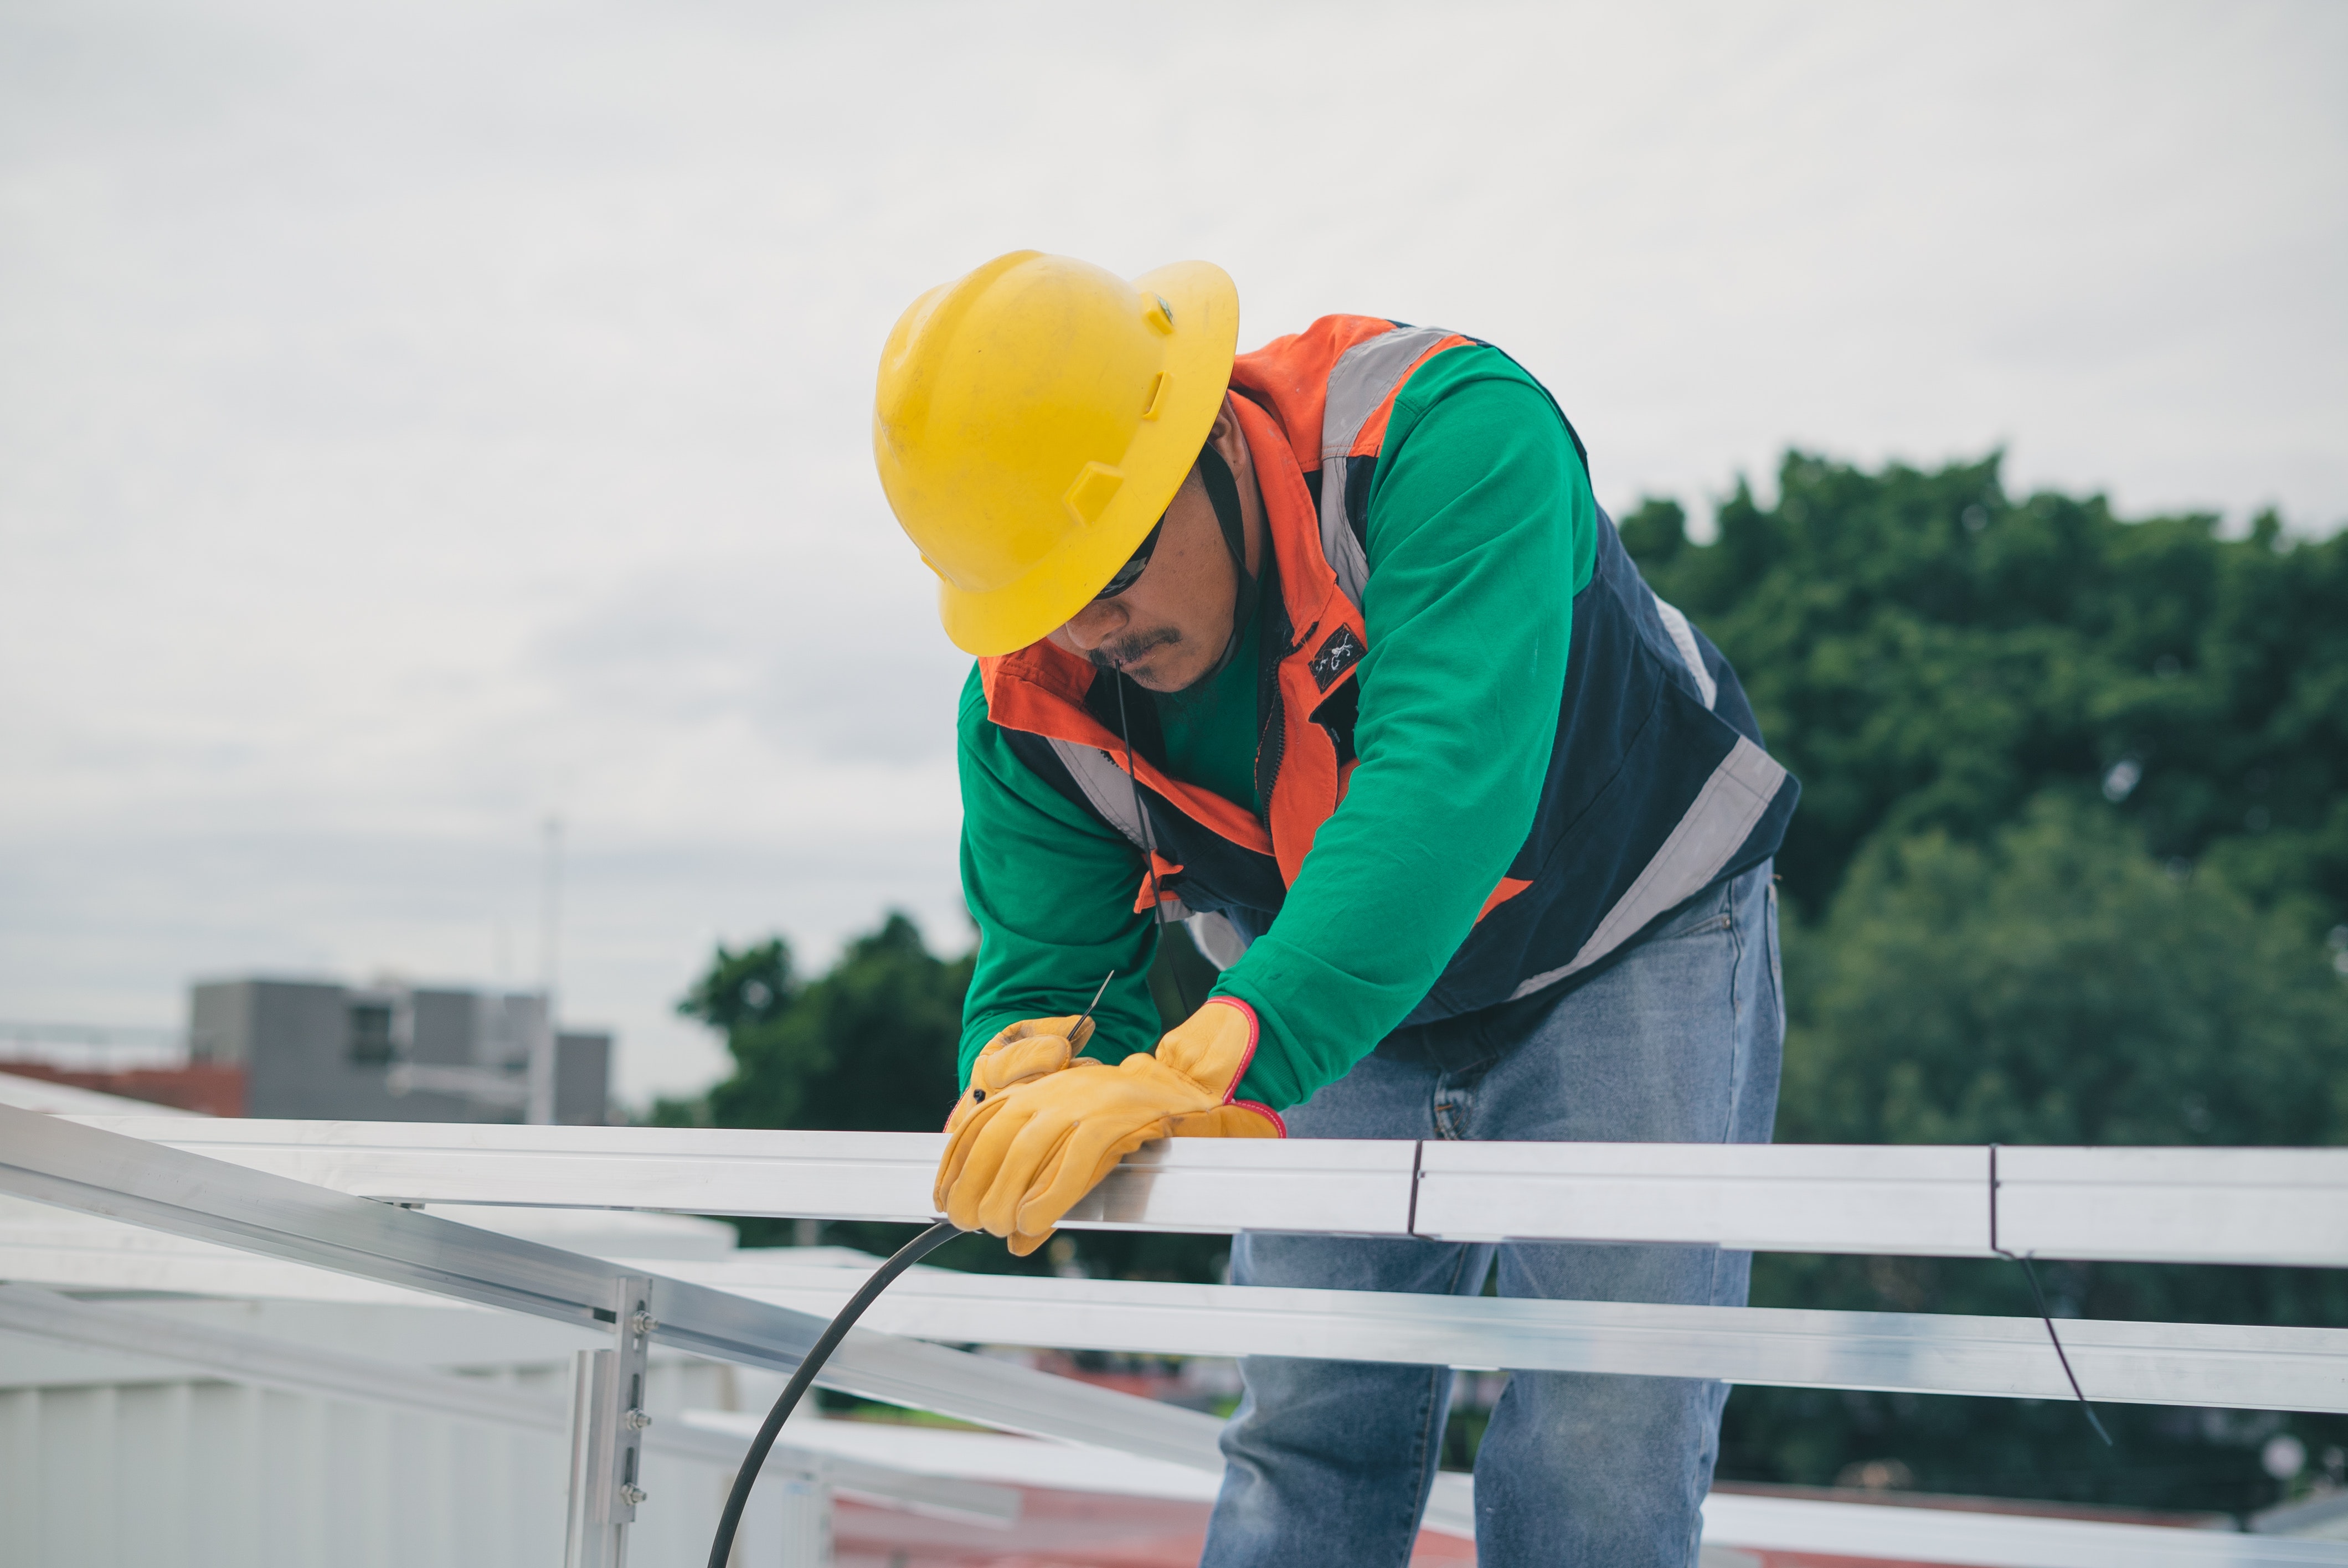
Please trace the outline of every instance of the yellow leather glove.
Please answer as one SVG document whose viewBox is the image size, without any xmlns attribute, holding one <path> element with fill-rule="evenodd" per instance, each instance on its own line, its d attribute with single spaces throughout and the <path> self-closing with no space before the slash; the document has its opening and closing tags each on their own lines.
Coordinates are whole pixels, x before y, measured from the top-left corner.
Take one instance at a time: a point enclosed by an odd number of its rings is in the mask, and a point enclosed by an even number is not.
<svg viewBox="0 0 2348 1568">
<path fill-rule="evenodd" d="M 944 1131 L 954 1133 L 988 1098 L 1016 1084 L 1068 1068 L 1074 1061 L 1095 1067 L 1102 1064 L 1078 1056 L 1096 1028 L 1090 1017 L 1073 1015 L 1012 1023 L 992 1039 L 973 1061 L 969 1084 L 951 1112 Z"/>
<path fill-rule="evenodd" d="M 1220 1137 L 1285 1138 L 1284 1121 L 1268 1106 L 1253 1102 L 1234 1102 L 1208 1111 L 1178 1117 L 1171 1125 L 1172 1137 Z"/>
<path fill-rule="evenodd" d="M 1259 1028 L 1252 1009 L 1234 997 L 1214 997 L 1189 1020 L 1162 1037 L 1154 1053 L 1137 1053 L 1112 1069 L 1048 1073 L 1029 1078 L 989 1098 L 955 1129 L 940 1166 L 934 1194 L 938 1206 L 959 1226 L 1003 1235 L 1021 1256 L 1043 1244 L 1066 1212 L 1096 1186 L 1125 1154 L 1182 1126 L 1184 1134 L 1284 1136 L 1284 1127 L 1271 1109 L 1231 1098 L 1254 1053 Z"/>
</svg>

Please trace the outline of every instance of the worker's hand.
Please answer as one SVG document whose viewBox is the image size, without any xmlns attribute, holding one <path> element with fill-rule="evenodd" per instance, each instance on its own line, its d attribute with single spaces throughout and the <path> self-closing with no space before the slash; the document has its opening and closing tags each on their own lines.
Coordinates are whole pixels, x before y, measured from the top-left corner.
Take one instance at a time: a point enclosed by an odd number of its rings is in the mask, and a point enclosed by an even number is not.
<svg viewBox="0 0 2348 1568">
<path fill-rule="evenodd" d="M 1197 1135 L 1234 1135 L 1242 1129 L 1277 1137 L 1285 1132 L 1272 1111 L 1231 1100 L 1255 1050 L 1259 1028 L 1251 1008 L 1233 997 L 1217 997 L 1161 1039 L 1154 1053 L 1136 1053 L 1113 1068 L 1049 1073 L 1029 1079 L 991 1097 L 953 1132 L 936 1182 L 939 1205 L 958 1226 L 1003 1235 L 1022 1256 L 1042 1244 L 1068 1209 L 1097 1185 L 1127 1153 L 1174 1132 L 1187 1120 Z"/>
<path fill-rule="evenodd" d="M 953 1109 L 944 1127 L 948 1133 L 955 1132 L 991 1097 L 1014 1085 L 1065 1069 L 1076 1062 L 1097 1067 L 1098 1063 L 1078 1056 L 1096 1028 L 1089 1017 L 1070 1016 L 1018 1021 L 1004 1028 L 983 1047 L 973 1062 L 968 1086 Z M 939 1186 L 936 1201 L 943 1207 L 943 1185 Z"/>
</svg>

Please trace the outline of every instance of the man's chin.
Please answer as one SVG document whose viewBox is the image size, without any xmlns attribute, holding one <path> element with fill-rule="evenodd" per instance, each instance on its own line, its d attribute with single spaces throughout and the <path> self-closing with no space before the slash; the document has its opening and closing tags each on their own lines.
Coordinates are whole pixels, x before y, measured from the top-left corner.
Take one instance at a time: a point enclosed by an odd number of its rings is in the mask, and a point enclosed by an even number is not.
<svg viewBox="0 0 2348 1568">
<path fill-rule="evenodd" d="M 1145 690 L 1158 693 L 1169 692 L 1180 689 L 1166 682 L 1156 671 L 1150 662 L 1145 661 L 1138 664 L 1123 667 L 1119 672 Z"/>
<path fill-rule="evenodd" d="M 1177 668 L 1178 661 L 1168 657 L 1162 649 L 1159 651 L 1114 665 L 1101 664 L 1100 667 L 1113 670 L 1144 689 L 1153 692 L 1171 694 L 1184 691 L 1191 682 Z"/>
<path fill-rule="evenodd" d="M 1184 678 L 1171 678 L 1163 671 L 1142 672 L 1129 670 L 1126 672 L 1139 686 L 1156 694 L 1178 696 L 1194 692 L 1205 684 L 1210 671 L 1202 671 L 1192 673 Z"/>
</svg>

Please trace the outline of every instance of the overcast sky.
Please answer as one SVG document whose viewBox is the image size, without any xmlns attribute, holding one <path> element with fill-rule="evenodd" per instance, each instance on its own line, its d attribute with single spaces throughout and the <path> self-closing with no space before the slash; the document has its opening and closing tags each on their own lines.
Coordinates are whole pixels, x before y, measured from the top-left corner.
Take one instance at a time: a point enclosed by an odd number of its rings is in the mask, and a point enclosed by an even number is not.
<svg viewBox="0 0 2348 1568">
<path fill-rule="evenodd" d="M 559 812 L 570 842 L 560 974 L 570 1016 L 618 1026 L 626 1095 L 698 1086 L 723 1058 L 667 1009 L 715 942 L 784 931 L 813 964 L 893 904 L 960 948 L 951 713 L 964 666 L 935 628 L 928 578 L 886 514 L 868 455 L 870 380 L 887 327 L 919 291 L 1015 246 L 1067 251 L 1131 273 L 1179 257 L 1217 260 L 1238 279 L 1247 346 L 1337 310 L 1441 323 L 1498 342 L 1548 381 L 1589 440 L 1602 501 L 1674 494 L 1701 518 L 1741 473 L 1763 485 L 1787 443 L 1856 460 L 1932 463 L 2005 446 L 2013 484 L 2107 490 L 2124 510 L 2281 508 L 2309 532 L 2348 519 L 2348 8 L 2336 4 L 1381 5 L 190 5 L 12 2 L 0 9 L 0 1019 L 176 1024 L 191 976 L 255 970 L 521 981 L 536 975 L 537 825 Z"/>
</svg>

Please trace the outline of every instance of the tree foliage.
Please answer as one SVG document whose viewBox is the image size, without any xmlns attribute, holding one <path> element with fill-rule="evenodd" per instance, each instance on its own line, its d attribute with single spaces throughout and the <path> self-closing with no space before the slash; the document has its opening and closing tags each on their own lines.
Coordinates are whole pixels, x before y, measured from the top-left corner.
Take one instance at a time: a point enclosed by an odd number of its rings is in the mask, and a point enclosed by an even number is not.
<svg viewBox="0 0 2348 1568">
<path fill-rule="evenodd" d="M 2348 1142 L 2348 997 L 2324 949 L 2289 915 L 2262 910 L 2215 876 L 2179 873 L 2149 856 L 2104 800 L 2050 792 L 1982 845 L 1962 843 L 1940 829 L 1866 847 L 1821 925 L 1788 932 L 1786 959 L 1791 1019 L 1778 1138 L 1800 1143 L 2322 1144 Z M 1822 1483 L 1869 1461 L 1898 1467 L 1925 1489 L 2243 1510 L 2275 1500 L 2258 1447 L 2289 1424 L 2318 1453 L 2348 1439 L 2340 1420 L 2105 1406 L 2100 1412 L 2118 1445 L 2106 1450 L 2067 1406 L 1745 1389 L 1731 1400 L 1723 1473 Z M 2058 1317 L 2319 1325 L 2348 1324 L 2348 1281 L 2338 1271 L 2039 1265 Z M 2020 1315 L 2035 1311 L 2015 1265 L 1923 1259 L 1776 1256 L 1756 1258 L 1756 1305 Z"/>
<path fill-rule="evenodd" d="M 1650 501 L 1623 523 L 1623 538 L 1656 590 L 1695 620 L 1737 666 L 1773 750 L 1805 781 L 1804 796 L 1778 865 L 1788 894 L 1811 917 L 1822 911 L 1869 836 L 1937 829 L 1976 840 L 2013 819 L 2050 784 L 2106 787 L 2156 857 L 2213 858 L 2261 901 L 2296 900 L 2303 917 L 2328 927 L 2348 920 L 2348 534 L 2321 543 L 2287 541 L 2270 514 L 2240 539 L 2224 539 L 2206 515 L 2117 522 L 2102 498 L 2005 497 L 1996 457 L 1926 473 L 1894 465 L 1875 475 L 1797 452 L 1783 461 L 1777 505 L 1764 509 L 1743 484 L 1719 508 L 1715 543 L 1693 546 L 1677 504 Z"/>
<path fill-rule="evenodd" d="M 2294 920 L 2260 910 L 2220 878 L 2172 870 L 2149 856 L 2106 803 L 2051 791 L 1982 845 L 1961 843 L 1941 830 L 1878 841 L 1863 852 L 1823 924 L 1797 942 L 1781 1140 L 1878 1143 L 2095 1144 L 2328 1144 L 2348 1138 L 2348 995 L 2323 951 Z"/>
<path fill-rule="evenodd" d="M 2348 926 L 2348 539 L 2287 541 L 2271 517 L 2232 539 L 2202 517 L 2118 522 L 2100 499 L 2004 497 L 1995 458 L 1925 474 L 1896 466 L 1872 475 L 1797 453 L 1786 459 L 1774 507 L 1740 487 L 1720 509 L 1715 543 L 1693 545 L 1676 505 L 1651 501 L 1623 523 L 1624 538 L 1657 590 L 1686 610 L 1737 664 L 1773 750 L 1804 780 L 1804 797 L 1778 865 L 1789 899 L 1785 950 L 1789 1019 L 1781 1142 L 2312 1144 L 2348 1143 L 2348 997 L 2336 972 Z M 2276 1499 L 2258 1444 L 2289 1425 L 2320 1455 L 2348 1445 L 2348 1425 L 2334 1419 L 2106 1406 L 2118 1447 L 2106 1450 L 2064 1405 L 1743 1388 L 1729 1405 L 1723 1475 L 1828 1483 L 1869 1463 L 1929 1489 L 2244 1511 Z M 2041 1265 L 2059 1316 L 2290 1324 L 2348 1323 L 2348 1282 L 2332 1271 Z M 1756 1260 L 1756 1305 L 2029 1315 L 2028 1286 L 2010 1263 L 1766 1255 Z"/>
<path fill-rule="evenodd" d="M 891 912 L 877 930 L 851 940 L 832 969 L 809 983 L 798 980 L 787 943 L 779 936 L 736 953 L 719 946 L 709 968 L 678 1004 L 678 1011 L 722 1031 L 736 1069 L 708 1095 L 708 1113 L 716 1125 L 887 1131 L 934 1131 L 956 1095 L 953 1046 L 973 958 L 944 960 L 932 955 L 910 917 Z"/>
<path fill-rule="evenodd" d="M 892 911 L 877 930 L 850 940 L 830 969 L 810 982 L 798 979 L 787 941 L 776 936 L 736 952 L 721 944 L 676 1009 L 722 1033 L 736 1071 L 698 1101 L 662 1101 L 652 1118 L 662 1124 L 877 1131 L 936 1131 L 958 1095 L 956 1059 L 962 1008 L 975 954 L 947 960 L 931 953 L 911 917 Z M 982 1271 L 1043 1272 L 1057 1266 L 1109 1277 L 1198 1278 L 1218 1276 L 1225 1243 L 1214 1237 L 1067 1232 L 1053 1251 L 1020 1261 L 986 1237 L 958 1239 L 932 1256 L 933 1264 Z M 1203 995 L 1210 970 L 1178 930 L 1161 948 L 1151 984 L 1163 999 L 1177 995 L 1169 967 L 1184 963 L 1190 995 Z M 855 1224 L 825 1226 L 826 1239 L 885 1253 L 911 1235 L 912 1227 Z M 736 1220 L 749 1245 L 786 1240 L 789 1222 Z"/>
</svg>

